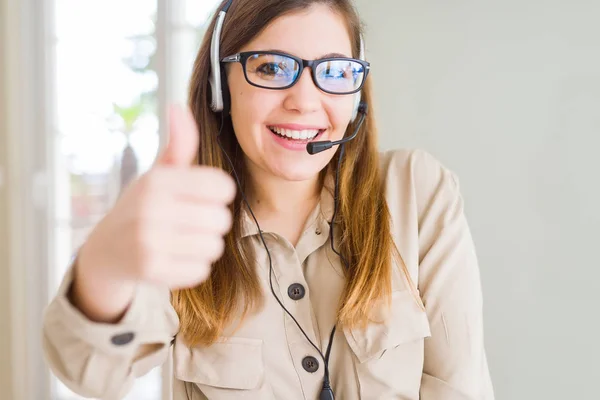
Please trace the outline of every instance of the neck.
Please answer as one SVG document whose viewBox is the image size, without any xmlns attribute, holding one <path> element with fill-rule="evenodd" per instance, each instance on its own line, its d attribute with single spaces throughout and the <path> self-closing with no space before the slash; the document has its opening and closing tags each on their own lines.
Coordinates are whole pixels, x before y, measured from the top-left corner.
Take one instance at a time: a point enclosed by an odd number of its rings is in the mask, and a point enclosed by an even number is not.
<svg viewBox="0 0 600 400">
<path fill-rule="evenodd" d="M 309 180 L 301 181 L 288 181 L 252 168 L 248 170 L 248 200 L 255 214 L 259 214 L 265 216 L 282 215 L 291 213 L 296 214 L 302 210 L 311 209 L 315 206 L 320 197 L 320 184 L 318 175 Z"/>
</svg>

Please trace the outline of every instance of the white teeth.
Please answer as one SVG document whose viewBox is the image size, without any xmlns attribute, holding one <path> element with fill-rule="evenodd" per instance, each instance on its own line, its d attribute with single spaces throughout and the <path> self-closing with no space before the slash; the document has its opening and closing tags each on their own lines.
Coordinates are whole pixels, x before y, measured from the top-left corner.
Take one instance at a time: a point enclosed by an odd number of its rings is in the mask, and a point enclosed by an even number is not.
<svg viewBox="0 0 600 400">
<path fill-rule="evenodd" d="M 319 132 L 319 130 L 305 130 L 299 131 L 284 129 L 277 127 L 270 127 L 270 129 L 279 135 L 294 139 L 306 140 L 310 140 L 314 138 Z"/>
</svg>

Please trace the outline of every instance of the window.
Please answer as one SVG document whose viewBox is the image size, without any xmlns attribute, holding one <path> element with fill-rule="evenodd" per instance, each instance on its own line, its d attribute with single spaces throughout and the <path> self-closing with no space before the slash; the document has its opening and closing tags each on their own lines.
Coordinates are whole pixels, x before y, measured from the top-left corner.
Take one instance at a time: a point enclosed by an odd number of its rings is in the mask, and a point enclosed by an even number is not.
<svg viewBox="0 0 600 400">
<path fill-rule="evenodd" d="M 113 205 L 123 188 L 151 166 L 160 144 L 164 139 L 164 110 L 171 101 L 186 102 L 188 78 L 203 32 L 203 26 L 216 5 L 218 0 L 104 0 L 100 1 L 54 0 L 53 36 L 49 42 L 53 47 L 52 103 L 54 110 L 54 126 L 48 127 L 51 136 L 53 183 L 54 207 L 50 212 L 51 227 L 48 233 L 51 249 L 49 293 L 53 296 L 69 264 L 71 257 L 93 227 Z M 162 388 L 163 372 L 157 368 L 138 380 L 126 399 L 133 400 L 160 400 L 167 397 Z M 52 399 L 61 400 L 81 399 L 52 377 Z"/>
</svg>

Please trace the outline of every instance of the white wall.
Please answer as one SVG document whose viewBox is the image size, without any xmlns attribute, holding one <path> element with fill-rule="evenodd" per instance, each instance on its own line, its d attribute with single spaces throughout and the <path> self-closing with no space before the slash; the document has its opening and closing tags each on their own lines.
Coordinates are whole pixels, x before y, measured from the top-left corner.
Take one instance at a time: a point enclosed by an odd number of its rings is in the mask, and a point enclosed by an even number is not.
<svg viewBox="0 0 600 400">
<path fill-rule="evenodd" d="M 8 209 L 7 178 L 7 130 L 5 109 L 6 100 L 4 95 L 6 91 L 5 78 L 6 65 L 4 58 L 6 51 L 4 38 L 6 34 L 4 24 L 6 12 L 3 1 L 0 1 L 0 361 L 0 399 L 13 399 L 12 388 L 11 362 L 6 361 L 11 359 L 11 331 L 8 323 L 11 319 L 10 308 L 10 284 L 8 228 L 9 213 Z"/>
<path fill-rule="evenodd" d="M 372 66 L 383 147 L 421 147 L 433 153 L 460 176 L 468 216 L 479 253 L 485 300 L 485 327 L 489 359 L 498 400 L 531 400 L 598 399 L 600 376 L 600 261 L 597 250 L 600 246 L 600 48 L 600 0 L 546 0 L 446 1 L 356 0 L 367 27 L 367 54 Z"/>
</svg>

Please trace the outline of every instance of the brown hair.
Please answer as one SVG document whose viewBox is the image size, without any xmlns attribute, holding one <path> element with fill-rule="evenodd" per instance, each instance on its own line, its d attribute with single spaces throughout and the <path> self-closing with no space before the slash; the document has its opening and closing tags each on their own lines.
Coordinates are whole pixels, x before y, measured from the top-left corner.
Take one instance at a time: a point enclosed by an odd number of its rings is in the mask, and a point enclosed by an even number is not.
<svg viewBox="0 0 600 400">
<path fill-rule="evenodd" d="M 338 323 L 348 327 L 363 326 L 372 320 L 370 312 L 378 301 L 390 302 L 393 258 L 399 255 L 392 238 L 390 226 L 391 220 L 382 185 L 375 121 L 371 107 L 357 137 L 346 144 L 345 155 L 340 169 L 338 210 L 334 226 L 342 231 L 341 242 L 335 246 L 349 264 L 345 267 L 346 285 L 338 312 Z M 239 192 L 231 207 L 234 217 L 233 229 L 225 236 L 226 248 L 223 257 L 214 264 L 209 279 L 195 288 L 173 291 L 172 303 L 180 318 L 180 333 L 189 345 L 209 345 L 216 341 L 226 327 L 241 315 L 257 310 L 261 307 L 263 295 L 253 260 L 253 252 L 247 241 L 240 241 L 242 227 L 241 222 L 242 199 Z M 350 0 L 234 0 L 225 18 L 221 40 L 221 56 L 234 54 L 261 32 L 263 28 L 280 16 L 304 10 L 317 3 L 326 5 L 343 17 L 347 23 L 355 57 L 359 57 L 361 28 L 360 20 Z M 199 163 L 221 168 L 231 173 L 231 167 L 226 161 L 216 140 L 221 117 L 210 110 L 210 87 L 208 83 L 210 67 L 210 43 L 216 19 L 216 14 L 207 31 L 195 62 L 190 87 L 190 106 L 198 125 L 200 137 Z M 235 136 L 230 118 L 226 116 L 221 137 L 222 146 L 230 155 L 244 187 L 243 154 Z M 339 150 L 321 174 L 321 182 L 326 174 L 336 172 Z M 362 100 L 371 103 L 371 84 L 368 78 L 362 92 Z M 398 262 L 412 290 L 416 293 L 404 263 Z M 349 125 L 347 134 L 356 128 L 354 123 Z"/>
</svg>

